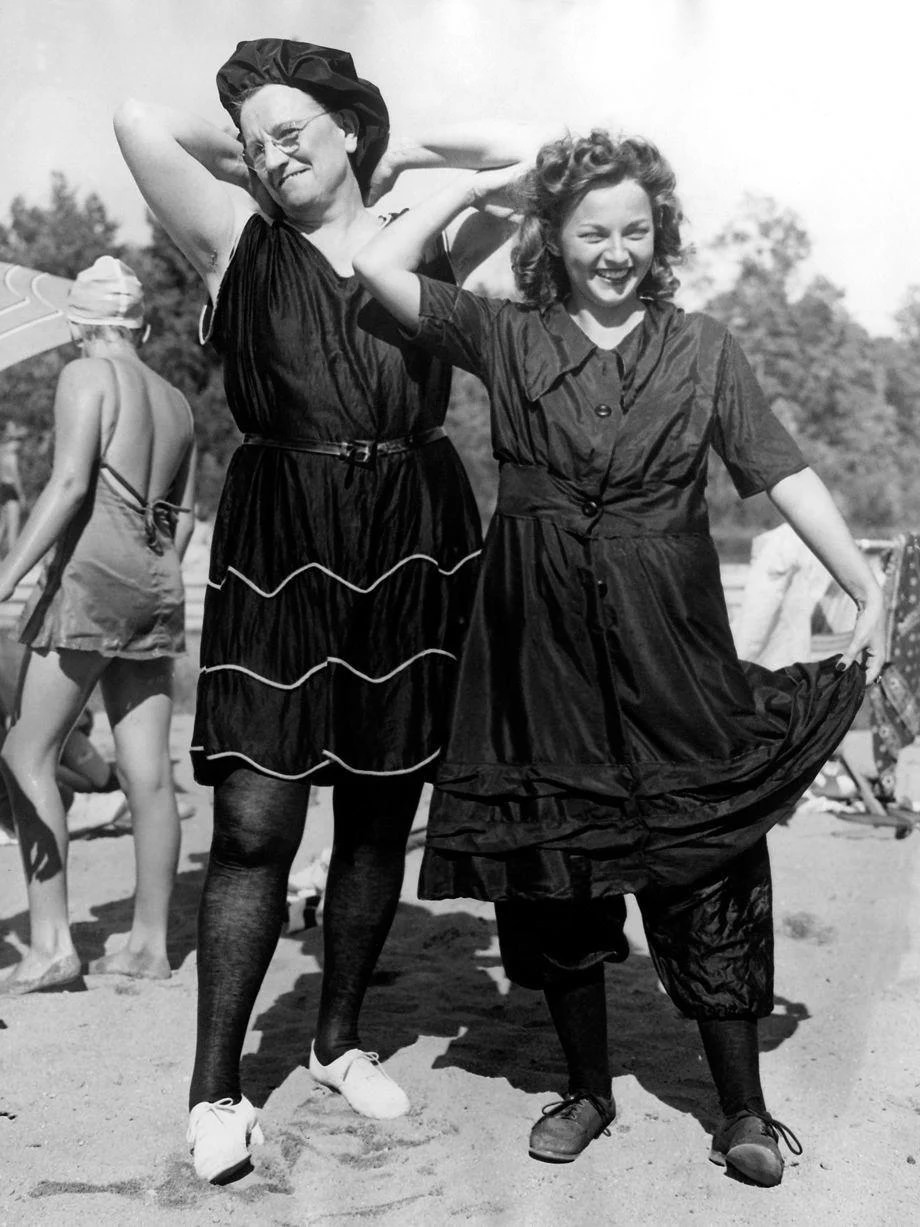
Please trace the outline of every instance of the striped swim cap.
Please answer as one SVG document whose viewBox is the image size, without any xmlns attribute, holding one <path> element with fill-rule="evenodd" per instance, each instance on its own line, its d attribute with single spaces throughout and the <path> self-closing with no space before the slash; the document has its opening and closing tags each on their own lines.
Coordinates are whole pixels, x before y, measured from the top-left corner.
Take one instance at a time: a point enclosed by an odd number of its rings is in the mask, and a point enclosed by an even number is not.
<svg viewBox="0 0 920 1227">
<path fill-rule="evenodd" d="M 120 260 L 110 255 L 99 256 L 92 266 L 78 274 L 69 293 L 67 308 L 67 318 L 76 324 L 99 325 L 107 324 L 139 329 L 144 324 L 144 298 L 143 287 L 132 269 Z"/>
</svg>

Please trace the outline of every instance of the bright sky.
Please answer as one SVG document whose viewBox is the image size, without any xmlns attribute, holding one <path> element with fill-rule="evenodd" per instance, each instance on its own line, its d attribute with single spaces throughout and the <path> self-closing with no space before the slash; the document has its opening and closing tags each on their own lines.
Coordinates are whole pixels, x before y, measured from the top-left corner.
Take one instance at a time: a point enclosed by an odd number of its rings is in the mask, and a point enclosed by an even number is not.
<svg viewBox="0 0 920 1227">
<path fill-rule="evenodd" d="M 874 333 L 888 332 L 909 285 L 920 283 L 920 164 L 915 133 L 920 6 L 910 0 L 476 0 L 0 0 L 0 42 L 5 56 L 0 85 L 0 217 L 18 192 L 36 204 L 47 201 L 50 171 L 61 169 L 79 192 L 97 191 L 127 239 L 145 239 L 143 206 L 120 160 L 111 130 L 111 112 L 125 96 L 167 102 L 224 123 L 213 82 L 216 70 L 241 38 L 287 36 L 350 49 L 360 73 L 382 87 L 395 128 L 423 133 L 427 120 L 525 119 L 555 129 L 565 123 L 577 130 L 601 123 L 654 138 L 677 169 L 681 197 L 697 243 L 724 226 L 745 192 L 768 194 L 799 213 L 814 242 L 813 268 L 847 290 L 847 307 Z M 424 190 L 424 176 L 415 175 L 409 189 Z"/>
</svg>

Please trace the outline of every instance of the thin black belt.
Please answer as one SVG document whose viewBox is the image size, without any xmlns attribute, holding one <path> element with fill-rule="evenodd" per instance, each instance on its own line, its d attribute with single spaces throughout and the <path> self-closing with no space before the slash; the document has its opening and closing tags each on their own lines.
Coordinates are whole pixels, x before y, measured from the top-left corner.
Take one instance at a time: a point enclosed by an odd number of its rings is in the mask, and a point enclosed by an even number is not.
<svg viewBox="0 0 920 1227">
<path fill-rule="evenodd" d="M 293 438 L 275 438 L 247 433 L 242 440 L 244 445 L 264 446 L 286 450 L 334 456 L 364 467 L 373 467 L 378 455 L 394 455 L 423 447 L 445 436 L 444 428 L 435 427 L 402 436 L 384 440 L 327 441 Z"/>
</svg>

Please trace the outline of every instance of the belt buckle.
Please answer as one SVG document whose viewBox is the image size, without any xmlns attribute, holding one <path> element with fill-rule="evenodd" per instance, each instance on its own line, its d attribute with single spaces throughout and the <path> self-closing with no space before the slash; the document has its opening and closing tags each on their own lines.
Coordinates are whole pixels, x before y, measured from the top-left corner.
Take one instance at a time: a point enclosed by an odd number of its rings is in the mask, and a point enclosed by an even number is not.
<svg viewBox="0 0 920 1227">
<path fill-rule="evenodd" d="M 360 441 L 350 442 L 347 446 L 347 458 L 349 463 L 369 468 L 375 466 L 378 443 L 374 441 Z"/>
</svg>

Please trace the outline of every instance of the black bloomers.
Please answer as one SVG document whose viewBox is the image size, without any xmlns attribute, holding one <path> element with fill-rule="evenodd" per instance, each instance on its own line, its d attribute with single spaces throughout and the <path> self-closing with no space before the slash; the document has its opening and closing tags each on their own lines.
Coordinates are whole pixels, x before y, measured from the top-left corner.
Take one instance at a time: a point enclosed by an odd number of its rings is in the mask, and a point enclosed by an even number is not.
<svg viewBox="0 0 920 1227">
<path fill-rule="evenodd" d="M 773 1010 L 773 937 L 771 873 L 766 838 L 762 839 L 707 877 L 688 885 L 649 885 L 636 893 L 652 960 L 664 988 L 681 1013 L 694 1020 L 766 1017 Z M 509 979 L 524 987 L 540 989 L 587 971 L 601 962 L 623 962 L 630 954 L 623 928 L 627 912 L 622 895 L 583 902 L 555 901 L 500 901 L 495 904 L 502 961 Z"/>
</svg>

